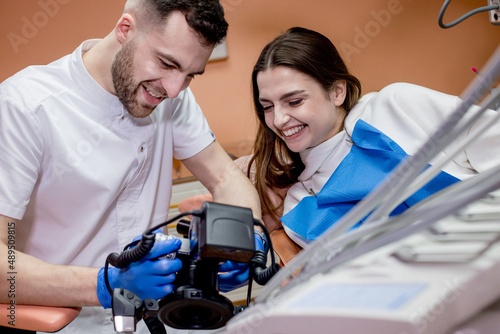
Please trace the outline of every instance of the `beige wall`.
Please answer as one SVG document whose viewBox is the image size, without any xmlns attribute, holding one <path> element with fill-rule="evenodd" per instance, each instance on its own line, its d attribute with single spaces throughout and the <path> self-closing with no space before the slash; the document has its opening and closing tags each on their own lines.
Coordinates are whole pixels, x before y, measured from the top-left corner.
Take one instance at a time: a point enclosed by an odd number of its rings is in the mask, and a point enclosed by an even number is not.
<svg viewBox="0 0 500 334">
<path fill-rule="evenodd" d="M 209 63 L 206 74 L 192 82 L 192 88 L 220 142 L 229 147 L 236 147 L 239 143 L 253 140 L 255 125 L 250 94 L 250 71 L 263 46 L 279 33 L 292 26 L 301 26 L 317 30 L 331 38 L 347 61 L 352 72 L 362 81 L 364 92 L 377 90 L 390 83 L 400 81 L 415 83 L 453 94 L 459 95 L 473 78 L 472 66 L 481 69 L 500 41 L 500 26 L 490 25 L 487 13 L 480 13 L 449 29 L 441 29 L 436 22 L 443 0 L 360 0 L 356 1 L 338 0 L 222 0 L 230 27 L 227 42 L 229 58 L 224 61 Z M 73 51 L 84 39 L 102 37 L 111 31 L 121 12 L 124 0 L 0 0 L 0 11 L 2 18 L 0 22 L 0 81 L 30 64 L 44 64 Z M 450 22 L 472 9 L 486 5 L 485 0 L 453 0 L 445 16 L 445 22 Z"/>
</svg>

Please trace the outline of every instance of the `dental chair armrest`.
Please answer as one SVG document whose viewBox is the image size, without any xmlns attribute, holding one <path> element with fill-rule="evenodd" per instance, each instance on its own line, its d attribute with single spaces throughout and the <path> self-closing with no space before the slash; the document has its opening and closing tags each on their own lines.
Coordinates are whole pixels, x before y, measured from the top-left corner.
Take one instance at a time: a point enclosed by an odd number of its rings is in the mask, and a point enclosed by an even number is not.
<svg viewBox="0 0 500 334">
<path fill-rule="evenodd" d="M 31 331 L 54 332 L 58 331 L 74 320 L 81 310 L 79 307 L 51 307 L 45 306 L 23 305 L 15 304 L 15 309 L 11 309 L 11 304 L 0 304 L 0 326 L 26 330 Z M 15 327 L 11 325 L 15 323 Z"/>
</svg>

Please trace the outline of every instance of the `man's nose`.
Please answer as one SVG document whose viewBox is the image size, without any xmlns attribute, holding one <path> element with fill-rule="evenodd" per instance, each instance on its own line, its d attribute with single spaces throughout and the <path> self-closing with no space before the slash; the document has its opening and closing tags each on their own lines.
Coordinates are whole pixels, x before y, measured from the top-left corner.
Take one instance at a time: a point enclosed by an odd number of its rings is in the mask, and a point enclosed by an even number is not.
<svg viewBox="0 0 500 334">
<path fill-rule="evenodd" d="M 176 98 L 180 92 L 186 89 L 189 85 L 191 80 L 185 75 L 181 73 L 176 73 L 171 75 L 161 80 L 161 84 L 167 93 L 169 98 Z"/>
</svg>

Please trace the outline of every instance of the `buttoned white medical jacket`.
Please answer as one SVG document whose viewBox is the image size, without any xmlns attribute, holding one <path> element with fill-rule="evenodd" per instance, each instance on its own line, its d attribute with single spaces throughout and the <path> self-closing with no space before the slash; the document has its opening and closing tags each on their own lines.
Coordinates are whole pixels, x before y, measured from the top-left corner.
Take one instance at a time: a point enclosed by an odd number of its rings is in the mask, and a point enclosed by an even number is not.
<svg viewBox="0 0 500 334">
<path fill-rule="evenodd" d="M 102 267 L 108 253 L 121 251 L 125 245 L 150 226 L 166 220 L 170 203 L 172 184 L 172 157 L 183 159 L 193 156 L 214 141 L 214 137 L 191 91 L 187 89 L 176 98 L 166 100 L 148 117 L 141 119 L 131 117 L 123 107 L 117 97 L 104 90 L 87 72 L 82 61 L 82 54 L 98 42 L 94 40 L 85 42 L 71 54 L 46 66 L 29 67 L 3 82 L 0 87 L 0 214 L 19 220 L 16 233 L 16 246 L 18 250 L 54 264 Z M 83 330 L 77 319 L 67 333 L 113 332 L 109 314 L 100 307 L 82 311 L 83 316 L 89 310 L 95 320 L 87 319 Z"/>
</svg>

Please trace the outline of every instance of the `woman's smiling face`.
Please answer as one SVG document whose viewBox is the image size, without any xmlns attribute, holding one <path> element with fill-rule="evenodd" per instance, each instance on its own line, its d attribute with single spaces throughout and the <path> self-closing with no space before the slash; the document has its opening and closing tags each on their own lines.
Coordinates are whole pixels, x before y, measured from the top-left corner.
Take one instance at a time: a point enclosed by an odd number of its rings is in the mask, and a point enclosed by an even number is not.
<svg viewBox="0 0 500 334">
<path fill-rule="evenodd" d="M 331 138 L 341 131 L 346 113 L 342 106 L 345 98 L 345 82 L 339 82 L 329 91 L 325 91 L 323 87 L 313 78 L 301 72 L 285 66 L 275 66 L 257 74 L 257 82 L 259 94 L 259 101 L 262 106 L 266 124 L 273 132 L 284 141 L 289 149 L 294 152 L 301 152 L 308 148 L 313 147 Z"/>
</svg>

